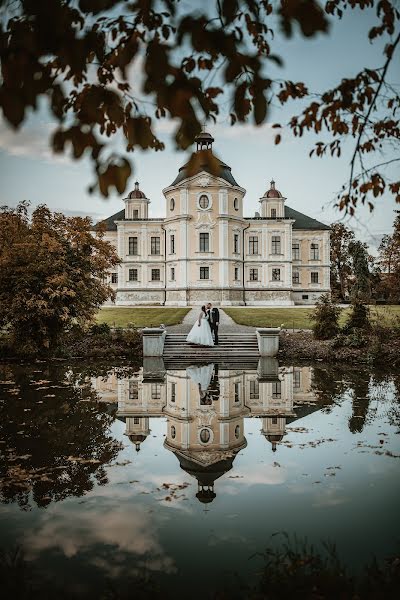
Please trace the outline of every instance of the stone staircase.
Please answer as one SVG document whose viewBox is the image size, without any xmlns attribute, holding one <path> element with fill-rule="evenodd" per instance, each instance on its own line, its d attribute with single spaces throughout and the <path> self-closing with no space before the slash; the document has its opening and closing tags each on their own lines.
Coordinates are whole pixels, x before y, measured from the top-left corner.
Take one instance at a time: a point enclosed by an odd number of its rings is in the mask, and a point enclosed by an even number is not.
<svg viewBox="0 0 400 600">
<path fill-rule="evenodd" d="M 170 364 L 175 363 L 184 367 L 196 363 L 207 363 L 214 362 L 228 364 L 235 364 L 243 368 L 249 365 L 253 365 L 257 363 L 259 356 L 259 351 L 257 337 L 255 333 L 242 332 L 238 333 L 221 334 L 219 337 L 219 345 L 212 347 L 201 347 L 189 344 L 186 341 L 187 333 L 167 333 L 164 346 L 163 356 L 164 360 Z"/>
</svg>

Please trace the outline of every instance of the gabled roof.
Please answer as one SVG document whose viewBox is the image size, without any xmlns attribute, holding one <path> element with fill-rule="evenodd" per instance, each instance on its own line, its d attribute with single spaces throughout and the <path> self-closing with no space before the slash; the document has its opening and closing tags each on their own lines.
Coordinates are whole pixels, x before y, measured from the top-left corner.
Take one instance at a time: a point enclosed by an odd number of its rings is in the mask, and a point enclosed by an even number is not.
<svg viewBox="0 0 400 600">
<path fill-rule="evenodd" d="M 120 211 L 109 217 L 99 222 L 98 224 L 102 223 L 106 223 L 106 230 L 109 231 L 117 231 L 117 226 L 114 221 L 123 220 L 125 219 L 125 208 Z"/>
<path fill-rule="evenodd" d="M 207 164 L 200 164 L 195 172 L 188 174 L 187 170 L 188 162 L 180 168 L 177 176 L 171 184 L 173 186 L 190 177 L 194 176 L 201 171 L 205 171 L 213 175 L 216 174 L 211 172 Z M 226 164 L 217 158 L 215 157 L 219 164 L 217 177 L 221 178 L 229 183 L 234 186 L 238 186 L 238 184 L 235 180 L 231 172 L 231 168 Z"/>
<path fill-rule="evenodd" d="M 330 227 L 317 220 L 310 217 L 285 205 L 285 218 L 295 220 L 295 223 L 293 225 L 293 229 L 308 230 L 329 230 Z"/>
</svg>

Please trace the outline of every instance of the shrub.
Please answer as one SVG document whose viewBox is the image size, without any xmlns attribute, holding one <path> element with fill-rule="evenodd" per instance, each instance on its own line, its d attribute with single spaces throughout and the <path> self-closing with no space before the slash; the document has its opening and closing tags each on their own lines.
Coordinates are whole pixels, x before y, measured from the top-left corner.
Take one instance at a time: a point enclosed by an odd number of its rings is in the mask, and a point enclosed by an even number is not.
<svg viewBox="0 0 400 600">
<path fill-rule="evenodd" d="M 370 329 L 369 310 L 368 306 L 357 300 L 352 303 L 348 320 L 347 321 L 343 330 L 345 333 L 353 330 L 354 329 L 363 330 Z"/>
<path fill-rule="evenodd" d="M 90 333 L 93 335 L 109 335 L 110 333 L 110 328 L 108 324 L 106 323 L 97 323 L 92 325 L 90 329 Z"/>
<path fill-rule="evenodd" d="M 340 330 L 338 322 L 341 310 L 331 299 L 330 294 L 323 294 L 316 304 L 315 308 L 311 314 L 311 318 L 314 323 L 313 327 L 314 337 L 321 340 L 330 339 L 336 336 Z"/>
</svg>

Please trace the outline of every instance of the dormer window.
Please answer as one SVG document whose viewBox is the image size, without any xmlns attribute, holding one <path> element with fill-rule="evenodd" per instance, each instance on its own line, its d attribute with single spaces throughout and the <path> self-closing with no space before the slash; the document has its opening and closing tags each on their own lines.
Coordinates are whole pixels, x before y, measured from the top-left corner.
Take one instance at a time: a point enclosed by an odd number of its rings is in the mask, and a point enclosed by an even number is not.
<svg viewBox="0 0 400 600">
<path fill-rule="evenodd" d="M 277 213 L 277 212 L 276 208 L 272 208 L 271 211 L 271 218 L 276 219 Z"/>
</svg>

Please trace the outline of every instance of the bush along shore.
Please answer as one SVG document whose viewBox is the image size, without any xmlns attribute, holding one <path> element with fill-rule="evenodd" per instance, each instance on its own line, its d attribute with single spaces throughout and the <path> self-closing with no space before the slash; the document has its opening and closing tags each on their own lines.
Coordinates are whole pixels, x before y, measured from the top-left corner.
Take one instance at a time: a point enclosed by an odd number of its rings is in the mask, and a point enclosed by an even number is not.
<svg viewBox="0 0 400 600">
<path fill-rule="evenodd" d="M 356 363 L 369 364 L 384 364 L 391 367 L 400 366 L 400 320 L 396 317 L 389 322 L 370 320 L 368 307 L 360 301 L 353 302 L 348 319 L 342 328 L 338 325 L 341 310 L 327 295 L 322 297 L 317 304 L 311 317 L 314 322 L 313 332 L 305 331 L 294 333 L 282 332 L 280 346 L 279 357 L 286 361 L 297 360 Z"/>
<path fill-rule="evenodd" d="M 95 324 L 88 328 L 73 327 L 62 336 L 57 345 L 50 349 L 38 353 L 36 348 L 32 348 L 28 345 L 14 344 L 11 337 L 4 334 L 0 341 L 0 359 L 4 361 L 12 360 L 53 359 L 85 359 L 89 358 L 102 359 L 119 357 L 138 360 L 142 359 L 142 336 L 139 330 L 133 328 L 123 329 L 111 329 L 106 323 Z"/>
</svg>

